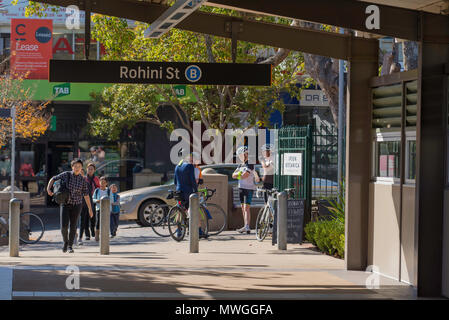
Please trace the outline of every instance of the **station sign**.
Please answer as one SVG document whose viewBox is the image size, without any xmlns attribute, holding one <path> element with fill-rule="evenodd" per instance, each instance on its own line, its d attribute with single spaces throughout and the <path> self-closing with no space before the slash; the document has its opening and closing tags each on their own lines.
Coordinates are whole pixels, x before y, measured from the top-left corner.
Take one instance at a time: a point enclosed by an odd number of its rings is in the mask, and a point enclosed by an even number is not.
<svg viewBox="0 0 449 320">
<path fill-rule="evenodd" d="M 194 85 L 231 85 L 254 86 L 271 86 L 271 64 L 211 63 L 162 62 L 113 61 L 66 60 L 50 60 L 49 82 L 56 82 L 107 83 L 159 84 Z"/>
</svg>

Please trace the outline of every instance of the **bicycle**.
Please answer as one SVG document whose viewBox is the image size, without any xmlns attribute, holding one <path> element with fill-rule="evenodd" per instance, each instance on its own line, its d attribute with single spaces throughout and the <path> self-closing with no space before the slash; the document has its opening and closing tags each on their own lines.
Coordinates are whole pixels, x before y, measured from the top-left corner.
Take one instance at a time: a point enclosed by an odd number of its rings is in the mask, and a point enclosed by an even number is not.
<svg viewBox="0 0 449 320">
<path fill-rule="evenodd" d="M 257 241 L 263 241 L 266 237 L 269 231 L 273 227 L 274 221 L 274 216 L 275 210 L 272 204 L 272 199 L 275 198 L 278 193 L 277 189 L 274 188 L 270 190 L 266 189 L 257 189 L 256 195 L 258 198 L 260 193 L 268 193 L 268 200 L 264 206 L 259 211 L 256 221 L 256 231 L 255 229 L 256 236 Z"/>
<path fill-rule="evenodd" d="M 264 189 L 257 189 L 256 194 L 258 198 L 260 193 L 268 193 L 268 200 L 264 207 L 261 208 L 258 214 L 256 221 L 256 239 L 259 241 L 263 241 L 266 237 L 270 229 L 272 229 L 274 222 L 274 217 L 275 209 L 272 204 L 270 200 L 276 199 L 276 197 L 279 193 L 277 189 L 275 188 L 270 190 Z M 293 198 L 295 194 L 295 189 L 285 189 L 289 198 Z"/>
<path fill-rule="evenodd" d="M 204 188 L 206 189 L 199 189 L 200 199 L 200 211 L 203 210 L 206 212 L 206 217 L 210 215 L 212 220 L 214 223 L 214 227 L 219 227 L 212 232 L 210 224 L 208 230 L 208 235 L 214 236 L 219 234 L 227 228 L 227 215 L 224 211 L 219 205 L 212 203 L 206 203 L 216 193 L 216 189 L 210 189 Z"/>
<path fill-rule="evenodd" d="M 173 194 L 174 199 L 177 200 L 177 204 L 171 208 L 168 214 L 168 229 L 171 236 L 174 240 L 179 242 L 183 240 L 186 234 L 189 227 L 189 223 L 188 210 L 186 209 L 185 202 L 181 197 L 180 193 L 177 192 Z M 206 215 L 200 204 L 200 209 L 199 226 L 200 232 L 202 232 L 204 236 L 208 237 L 208 219 Z"/>
<path fill-rule="evenodd" d="M 216 193 L 215 189 L 206 189 L 199 189 L 198 193 L 200 197 L 200 211 L 207 217 L 209 214 L 214 222 L 214 228 L 219 227 L 215 230 L 211 231 L 208 224 L 208 231 L 207 235 L 217 235 L 227 228 L 227 216 L 223 209 L 218 205 L 206 202 Z M 153 230 L 156 234 L 162 237 L 170 237 L 170 232 L 168 228 L 168 223 L 169 211 L 167 205 L 158 205 L 157 208 L 154 208 L 150 216 L 150 223 Z M 167 199 L 173 199 L 175 196 L 175 192 L 170 189 Z"/>
<path fill-rule="evenodd" d="M 20 213 L 20 233 L 19 238 L 22 243 L 29 244 L 34 244 L 41 240 L 43 236 L 45 231 L 45 227 L 43 222 L 41 218 L 35 214 L 31 212 Z M 0 238 L 9 237 L 9 223 L 4 217 L 0 216 Z M 23 237 L 24 234 L 26 234 L 27 238 Z"/>
</svg>

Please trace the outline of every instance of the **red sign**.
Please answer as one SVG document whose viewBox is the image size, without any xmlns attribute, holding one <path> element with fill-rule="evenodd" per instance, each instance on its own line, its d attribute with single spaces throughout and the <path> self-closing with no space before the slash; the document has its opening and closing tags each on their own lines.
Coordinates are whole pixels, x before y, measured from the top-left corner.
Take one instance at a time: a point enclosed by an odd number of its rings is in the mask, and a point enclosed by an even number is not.
<svg viewBox="0 0 449 320">
<path fill-rule="evenodd" d="M 49 65 L 49 61 L 52 57 L 52 20 L 34 19 L 11 19 L 11 75 L 25 76 L 27 73 L 27 79 L 48 79 Z"/>
</svg>

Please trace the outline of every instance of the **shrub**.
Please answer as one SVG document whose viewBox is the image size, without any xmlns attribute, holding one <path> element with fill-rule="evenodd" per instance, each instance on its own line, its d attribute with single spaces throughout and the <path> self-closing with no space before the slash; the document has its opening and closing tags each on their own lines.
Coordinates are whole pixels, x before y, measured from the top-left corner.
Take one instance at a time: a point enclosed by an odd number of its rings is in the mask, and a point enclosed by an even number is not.
<svg viewBox="0 0 449 320">
<path fill-rule="evenodd" d="M 305 230 L 305 235 L 307 240 L 318 247 L 319 250 L 326 253 L 330 255 L 335 255 L 341 258 L 345 257 L 344 256 L 345 238 L 344 229 L 344 225 L 337 220 L 321 220 L 317 221 L 313 221 L 306 225 Z"/>
<path fill-rule="evenodd" d="M 333 218 L 329 220 L 323 220 L 313 221 L 306 225 L 305 230 L 305 235 L 306 239 L 316 246 L 317 246 L 319 250 L 328 254 L 342 258 L 344 258 L 345 242 L 345 204 L 344 191 L 338 196 L 338 200 L 329 200 L 330 206 L 328 208 Z M 345 190 L 344 185 L 344 181 L 341 185 L 341 190 Z"/>
</svg>

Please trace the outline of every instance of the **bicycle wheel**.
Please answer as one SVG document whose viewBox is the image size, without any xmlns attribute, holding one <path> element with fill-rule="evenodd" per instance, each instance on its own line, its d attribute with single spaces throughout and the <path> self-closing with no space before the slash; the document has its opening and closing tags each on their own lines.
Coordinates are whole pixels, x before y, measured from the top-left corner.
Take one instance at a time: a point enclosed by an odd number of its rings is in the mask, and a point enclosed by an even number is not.
<svg viewBox="0 0 449 320">
<path fill-rule="evenodd" d="M 256 239 L 259 241 L 263 241 L 268 233 L 269 228 L 270 226 L 269 215 L 269 211 L 268 207 L 264 206 L 266 207 L 261 208 L 258 214 L 256 221 Z"/>
<path fill-rule="evenodd" d="M 153 231 L 159 236 L 164 237 L 169 237 L 170 233 L 168 227 L 168 208 L 166 208 L 158 207 L 158 208 L 152 211 L 149 218 L 149 222 Z"/>
<path fill-rule="evenodd" d="M 43 236 L 45 229 L 44 224 L 40 217 L 30 212 L 26 212 L 21 215 L 20 220 L 20 240 L 24 243 L 29 244 L 33 244 L 38 242 Z"/>
<path fill-rule="evenodd" d="M 218 205 L 210 203 L 206 203 L 208 204 L 203 204 L 202 207 L 209 212 L 209 213 L 212 218 L 208 220 L 209 224 L 208 228 L 209 226 L 208 234 L 211 235 L 217 235 L 219 234 L 227 228 L 227 216 L 223 209 Z"/>
<path fill-rule="evenodd" d="M 188 226 L 188 221 L 186 215 L 182 210 L 182 209 L 177 206 L 175 206 L 169 211 L 168 218 L 168 228 L 170 235 L 174 240 L 179 242 L 182 241 L 185 236 Z"/>
</svg>

